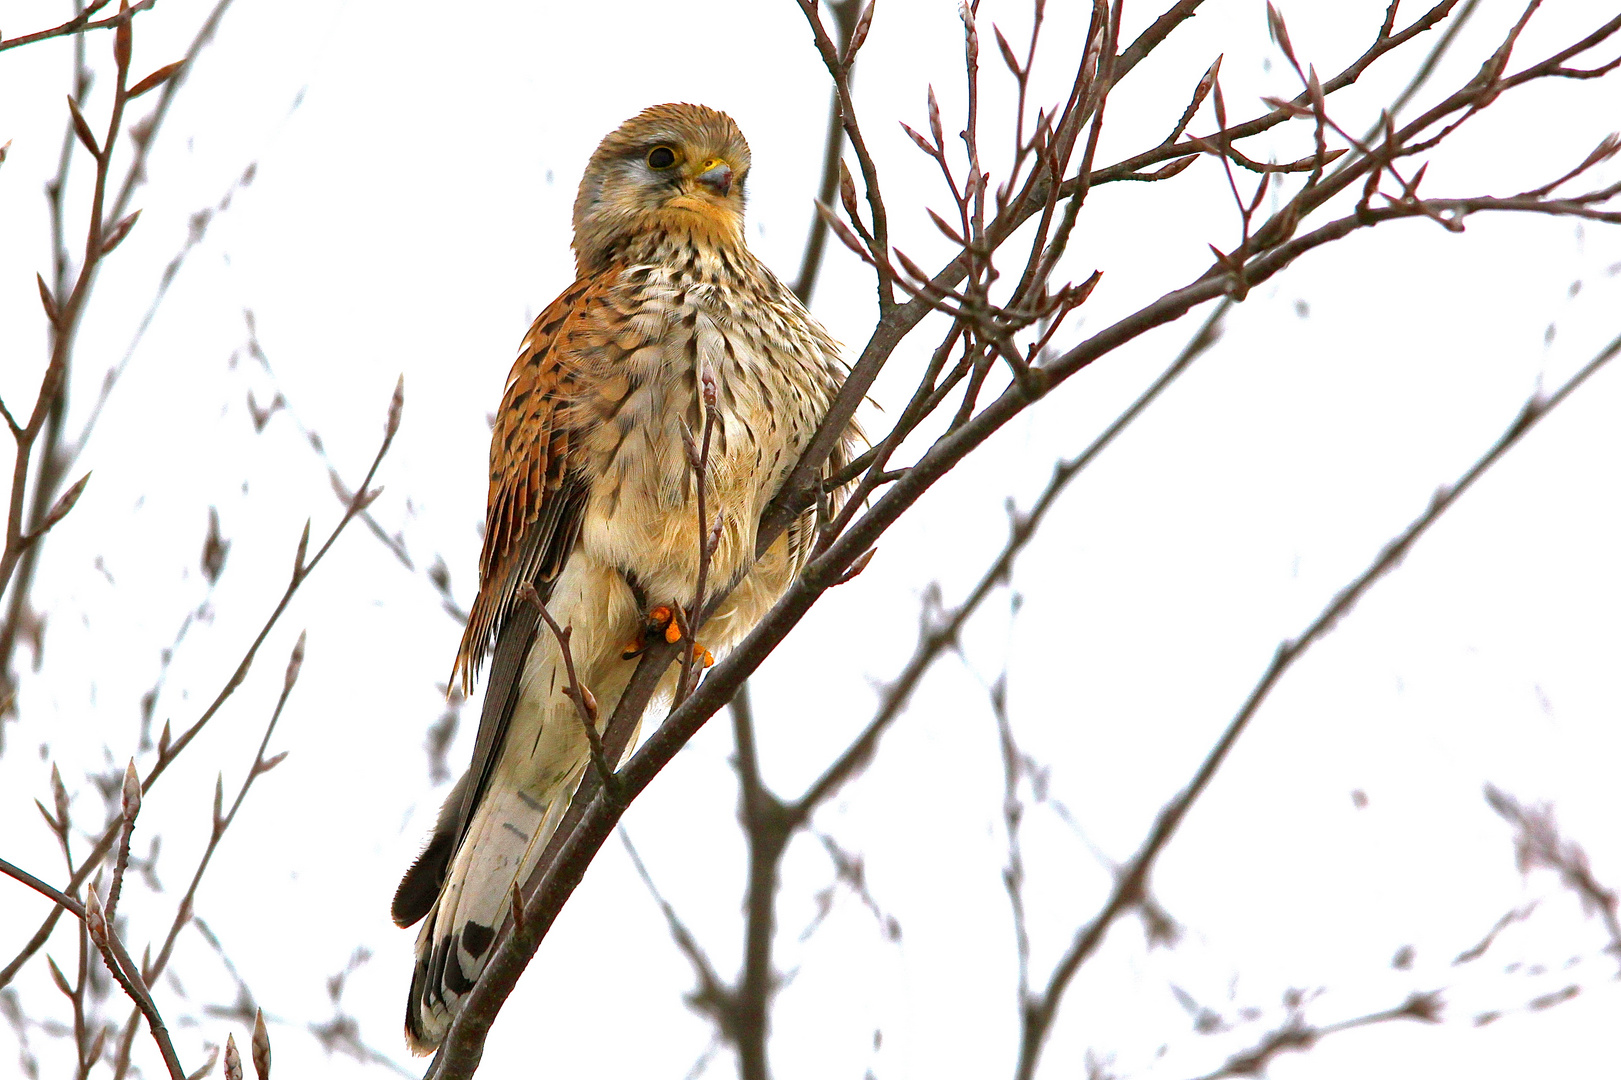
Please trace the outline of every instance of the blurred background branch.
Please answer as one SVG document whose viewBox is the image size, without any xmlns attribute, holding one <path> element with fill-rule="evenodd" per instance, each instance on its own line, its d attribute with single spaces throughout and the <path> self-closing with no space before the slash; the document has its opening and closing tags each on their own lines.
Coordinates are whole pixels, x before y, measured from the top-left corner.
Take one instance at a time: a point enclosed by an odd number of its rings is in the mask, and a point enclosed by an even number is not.
<svg viewBox="0 0 1621 1080">
<path fill-rule="evenodd" d="M 1606 1007 L 1621 945 L 1604 800 L 1576 781 L 1603 740 L 1568 753 L 1604 688 L 1577 695 L 1609 652 L 1606 478 L 1614 305 L 1617 141 L 1606 134 L 1621 16 L 1485 0 L 1230 12 L 1218 4 L 872 3 L 720 4 L 697 29 L 660 8 L 508 10 L 497 41 L 481 26 L 217 2 L 191 13 L 104 1 L 7 19 L 47 29 L 0 40 L 50 138 L 18 118 L 10 163 L 46 185 L 34 248 L 8 288 L 16 325 L 44 324 L 45 360 L 8 367 L 0 393 L 16 450 L 0 576 L 0 741 L 11 942 L 0 998 L 23 1075 L 186 1075 L 268 1059 L 270 1025 L 287 1074 L 414 1075 L 394 1058 L 405 941 L 378 936 L 385 883 L 460 749 L 462 696 L 438 682 L 473 579 L 489 408 L 523 307 L 567 275 L 568 199 L 587 136 L 656 98 L 707 100 L 738 115 L 766 172 L 751 194 L 750 241 L 850 347 L 851 378 L 759 526 L 761 550 L 844 483 L 857 497 L 819 514 L 811 566 L 757 631 L 669 704 L 654 692 L 678 647 L 650 647 L 602 738 L 617 794 L 590 770 L 430 1076 L 600 1068 L 606 1045 L 617 1068 L 768 1079 L 774 1071 L 1183 1077 L 1249 1076 L 1328 1044 L 1348 1062 L 1413 1019 L 1447 1061 L 1501 1060 L 1506 1022 L 1557 1073 L 1588 1013 Z M 1221 882 L 1257 920 L 1292 916 L 1282 886 L 1319 848 L 1336 852 L 1323 921 L 1368 881 L 1406 898 L 1280 960 L 1221 924 Z M 1473 657 L 1473 595 L 1544 640 L 1435 676 L 1405 701 L 1436 728 L 1394 743 L 1365 688 L 1443 669 L 1400 625 Z M 402 367 L 433 406 L 401 440 L 398 390 L 377 451 L 365 412 Z M 279 684 L 254 661 L 293 606 L 316 643 L 295 701 L 303 638 Z M 1453 535 L 1380 592 L 1327 648 L 1315 647 L 1443 514 Z M 1538 678 L 1525 734 L 1488 726 L 1474 687 L 1514 715 L 1506 670 Z M 1477 551 L 1495 561 L 1462 599 L 1411 592 Z M 1548 592 L 1585 566 L 1582 591 L 1556 617 L 1511 596 L 1519 572 Z M 284 563 L 297 520 L 335 495 L 338 522 Z M 1539 752 L 1571 758 L 1547 784 L 1492 763 Z M 834 438 L 855 416 L 872 446 L 830 476 Z M 236 799 L 198 829 L 200 802 L 247 760 Z M 1369 561 L 1432 475 L 1459 475 Z M 376 541 L 348 545 L 316 583 L 311 574 L 356 517 Z M 1516 879 L 1476 795 L 1482 782 L 1514 845 Z M 295 83 L 299 126 L 255 112 Z M 1426 1075 L 1422 1049 L 1379 1059 L 1381 1073 Z M 166 894 L 160 852 L 185 862 L 185 886 Z M 515 42 L 567 43 L 543 70 Z M 601 80 L 606 25 L 627 71 Z M 145 446 L 184 427 L 182 461 Z M 67 115 L 39 91 L 68 73 Z M 1498 327 L 1533 321 L 1540 354 Z M 673 71 L 668 57 L 714 54 L 728 61 Z M 133 757 L 141 828 L 122 803 Z M 1199 724 L 1244 697 L 1221 736 Z M 1504 458 L 1556 406 L 1562 421 Z M 514 992 L 529 1022 L 494 1022 Z M 1361 767 L 1362 786 L 1309 799 Z M 1134 913 L 1144 939 L 1108 932 Z"/>
</svg>

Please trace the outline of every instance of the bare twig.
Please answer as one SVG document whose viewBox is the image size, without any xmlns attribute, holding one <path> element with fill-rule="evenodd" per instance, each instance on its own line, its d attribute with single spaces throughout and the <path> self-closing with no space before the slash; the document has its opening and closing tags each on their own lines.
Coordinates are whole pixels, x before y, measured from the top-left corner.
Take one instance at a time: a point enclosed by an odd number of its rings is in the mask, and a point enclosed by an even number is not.
<svg viewBox="0 0 1621 1080">
<path fill-rule="evenodd" d="M 787 810 L 792 820 L 803 820 L 827 800 L 870 759 L 884 731 L 901 714 L 924 675 L 943 652 L 955 646 L 961 627 L 991 594 L 1010 579 L 1013 564 L 1071 480 L 1084 470 L 1190 366 L 1216 343 L 1231 301 L 1222 301 L 1169 367 L 1079 455 L 1055 466 L 1047 486 L 1028 512 L 1012 514 L 1009 537 L 1002 551 L 961 604 L 950 612 L 925 617 L 916 649 L 900 675 L 887 685 L 878 710 L 862 733 Z"/>
<path fill-rule="evenodd" d="M 74 122 L 70 124 L 56 178 L 47 187 L 52 223 L 56 283 L 50 288 L 40 278 L 40 293 L 52 327 L 51 354 L 34 409 L 45 424 L 43 445 L 35 446 L 41 434 L 32 420 L 19 437 L 4 550 L 0 555 L 0 596 L 11 585 L 5 620 L 0 623 L 0 706 L 15 694 L 11 662 L 26 615 L 41 548 L 38 524 L 31 539 L 21 543 L 22 509 L 33 450 L 40 450 L 28 514 L 30 524 L 45 520 L 51 506 L 60 504 L 56 493 L 99 415 L 99 404 L 71 452 L 62 446 L 68 384 L 77 334 L 101 261 L 134 222 L 128 206 L 136 188 L 145 180 L 149 153 L 175 96 L 199 53 L 210 41 L 232 0 L 217 0 L 182 59 L 129 86 L 130 38 L 133 14 L 150 6 L 150 0 L 141 0 L 106 22 L 115 28 L 116 81 L 111 121 L 98 149 L 86 144 L 96 165 L 87 243 L 73 286 L 68 289 L 68 254 L 64 243 L 62 203 L 75 129 L 85 130 L 77 105 L 88 89 L 90 75 L 83 62 L 83 36 L 75 35 L 76 95 L 68 101 Z M 159 100 L 151 113 L 128 132 L 134 150 L 115 197 L 107 201 L 113 147 L 130 98 L 160 88 Z M 103 0 L 85 9 L 90 15 L 106 5 Z M 0 707 L 0 732 L 6 710 Z"/>
<path fill-rule="evenodd" d="M 349 523 L 382 490 L 369 487 L 398 430 L 404 399 L 403 378 L 395 388 L 385 425 L 384 438 L 353 501 L 313 556 L 309 555 L 308 523 L 296 552 L 292 574 L 284 592 L 237 665 L 236 669 L 203 713 L 176 738 L 170 738 L 167 724 L 158 747 L 158 757 L 142 781 L 141 790 L 144 796 L 177 756 L 192 742 L 246 678 L 258 652 L 304 582 L 325 557 Z M 23 965 L 45 944 L 61 913 L 59 909 L 51 913 L 30 940 L 5 968 L 0 970 L 0 988 L 9 983 Z M 70 881 L 69 891 L 78 889 L 99 866 L 121 831 L 122 822 L 115 822 L 106 829 Z"/>
<path fill-rule="evenodd" d="M 1435 1024 L 1440 1018 L 1442 999 L 1439 992 L 1414 992 L 1397 1006 L 1327 1024 L 1311 1025 L 1298 1014 L 1291 1015 L 1283 1025 L 1268 1033 L 1253 1046 L 1232 1056 L 1219 1068 L 1202 1076 L 1198 1080 L 1223 1080 L 1230 1078 L 1264 1075 L 1268 1066 L 1284 1053 L 1310 1050 L 1325 1036 L 1390 1022 L 1408 1020 Z"/>
<path fill-rule="evenodd" d="M 694 480 L 698 554 L 694 597 L 683 613 L 679 608 L 672 609 L 672 619 L 680 615 L 678 627 L 685 639 L 683 656 L 674 700 L 677 705 L 685 699 L 692 685 L 698 665 L 706 662 L 707 653 L 699 644 L 695 636 L 707 599 L 708 575 L 712 559 L 720 540 L 724 520 L 719 513 L 711 524 L 707 510 L 707 496 L 713 431 L 718 419 L 718 391 L 714 372 L 705 366 L 699 375 L 700 403 L 703 419 L 702 445 L 694 447 L 689 436 L 686 447 L 689 468 Z"/>
<path fill-rule="evenodd" d="M 1025 808 L 1018 794 L 1022 767 L 1020 751 L 1015 739 L 1007 709 L 1007 674 L 1005 669 L 991 689 L 990 700 L 997 727 L 1002 758 L 1004 786 L 1002 812 L 1008 859 L 1003 871 L 1003 882 L 1012 914 L 1017 964 L 1017 998 L 1022 1007 L 1030 998 L 1030 942 L 1024 898 L 1025 875 L 1021 829 Z"/>
<path fill-rule="evenodd" d="M 110 925 L 114 923 L 117 903 L 120 895 L 123 878 L 129 861 L 130 846 L 135 820 L 141 804 L 140 776 L 131 758 L 124 775 L 121 796 L 121 817 L 123 825 L 106 906 L 106 919 Z"/>
<path fill-rule="evenodd" d="M 838 112 L 847 138 L 856 155 L 861 170 L 871 217 L 871 231 L 878 249 L 887 252 L 889 236 L 887 214 L 879 187 L 877 168 L 860 129 L 855 110 L 850 85 L 850 71 L 838 46 L 833 42 L 820 18 L 815 0 L 796 0 L 812 29 L 815 45 L 833 80 Z M 892 284 L 881 275 L 878 286 L 880 312 L 886 312 L 895 306 Z"/>
<path fill-rule="evenodd" d="M 1093 185 L 1126 178 L 1150 166 L 1182 157 L 1200 150 L 1199 143 L 1226 144 L 1261 133 L 1287 121 L 1297 114 L 1287 109 L 1273 108 L 1267 113 L 1252 120 L 1230 126 L 1199 140 L 1190 139 L 1157 147 L 1097 171 L 1090 180 Z M 1335 76 L 1322 81 L 1322 93 L 1331 95 L 1356 83 L 1367 69 L 1380 59 L 1441 23 L 1451 12 L 1459 0 L 1443 0 L 1433 6 L 1400 33 L 1381 34 L 1372 45 Z M 1310 96 L 1303 92 L 1290 101 L 1296 108 L 1310 108 Z"/>
<path fill-rule="evenodd" d="M 593 765 L 606 792 L 612 797 L 616 791 L 612 764 L 605 753 L 602 738 L 597 726 L 598 708 L 594 695 L 579 680 L 571 647 L 572 625 L 566 628 L 559 626 L 532 584 L 526 582 L 518 590 L 518 600 L 532 605 L 553 634 L 564 662 L 568 683 L 565 692 L 573 703 L 588 740 Z"/>
<path fill-rule="evenodd" d="M 816 201 L 830 205 L 839 184 L 844 133 L 841 117 L 841 101 L 839 88 L 835 86 L 831 96 L 821 178 Z M 803 252 L 800 268 L 793 285 L 793 291 L 803 304 L 810 304 L 826 245 L 827 225 L 821 215 L 813 213 L 810 230 Z M 837 49 L 840 56 L 848 54 L 852 37 L 856 26 L 860 0 L 830 0 L 826 7 L 832 14 L 838 37 Z M 853 63 L 845 76 L 847 81 L 853 74 Z"/>
<path fill-rule="evenodd" d="M 53 28 L 7 39 L 0 40 L 0 51 L 6 50 L 53 38 L 84 33 L 93 30 L 115 28 L 126 25 L 135 14 L 150 9 L 157 0 L 139 0 L 115 14 L 99 20 L 93 20 L 94 14 L 106 7 L 110 0 L 99 0 L 72 18 Z"/>
<path fill-rule="evenodd" d="M 6 589 L 19 562 L 52 524 L 71 508 L 71 501 L 58 513 L 48 509 L 55 485 L 37 484 L 28 530 L 24 530 L 24 512 L 33 448 L 49 416 L 56 412 L 65 383 L 76 333 L 98 264 L 127 227 L 122 222 L 112 226 L 104 215 L 111 159 L 129 97 L 129 68 L 132 32 L 130 16 L 118 19 L 114 34 L 115 81 L 113 99 L 105 134 L 98 143 L 71 96 L 68 103 L 78 137 L 96 162 L 89 222 L 80 269 L 71 291 L 65 296 L 54 294 L 41 277 L 38 281 L 41 298 L 52 329 L 52 352 L 26 425 L 11 421 L 16 448 L 4 546 L 0 553 L 0 593 Z M 15 640 L 17 617 L 9 617 L 0 635 L 5 644 Z M 0 650 L 0 671 L 9 666 L 9 652 Z M 16 596 L 26 591 L 20 584 Z M 52 430 L 61 428 L 59 418 Z"/>
<path fill-rule="evenodd" d="M 908 278 L 889 272 L 887 241 L 875 226 L 861 241 L 841 225 L 840 240 L 873 256 L 883 287 L 898 282 L 915 293 L 908 303 L 881 303 L 879 322 L 819 430 L 759 523 L 756 549 L 763 551 L 822 494 L 822 467 L 863 397 L 902 339 L 930 312 L 943 310 L 964 322 L 977 340 L 944 382 L 966 376 L 974 406 L 898 475 L 881 467 L 881 453 L 870 464 L 889 480 L 881 494 L 830 541 L 816 546 L 811 560 L 775 606 L 666 719 L 616 775 L 632 799 L 756 668 L 826 590 L 847 578 L 887 529 L 945 474 L 1044 394 L 1119 346 L 1223 296 L 1237 296 L 1282 271 L 1303 255 L 1361 229 L 1410 217 L 1456 217 L 1486 209 L 1600 215 L 1604 190 L 1566 200 L 1419 199 L 1406 181 L 1402 197 L 1385 206 L 1369 206 L 1300 234 L 1301 221 L 1351 184 L 1388 169 L 1389 153 L 1354 153 L 1336 173 L 1322 176 L 1328 153 L 1318 150 L 1305 188 L 1256 229 L 1236 254 L 1220 256 L 1205 273 L 1063 351 L 1042 349 L 1038 383 L 1016 377 L 989 402 L 976 403 L 987 349 L 1012 353 L 996 320 L 1028 316 L 992 310 L 974 298 L 974 285 L 953 291 L 981 265 L 979 252 L 965 249 L 935 276 L 927 279 L 897 251 L 894 256 Z M 537 868 L 523 887 L 523 931 L 500 935 L 481 978 L 463 1003 L 429 1075 L 466 1077 L 476 1061 L 484 1033 L 522 968 L 622 812 L 599 797 L 596 778 L 588 775 Z M 676 649 L 656 646 L 645 653 L 603 734 L 609 752 L 625 744 Z M 1483 90 L 1472 82 L 1388 136 L 1389 147 L 1409 147 L 1437 124 L 1479 105 Z M 984 223 L 984 245 L 993 251 L 1049 198 L 1048 186 L 1033 177 L 1005 211 Z M 1621 16 L 1582 40 L 1522 72 L 1489 83 L 1495 94 L 1538 78 L 1559 77 L 1566 61 L 1621 29 Z M 1384 26 L 1375 45 L 1337 79 L 1348 86 L 1375 60 L 1437 23 L 1454 5 L 1443 2 L 1401 33 Z M 1331 80 L 1267 115 L 1257 132 L 1300 115 L 1318 123 Z M 1075 133 L 1099 102 L 1089 93 L 1086 101 L 1053 122 L 1053 131 Z M 830 71 L 837 62 L 808 0 L 801 0 Z M 1115 87 L 1144 54 L 1132 45 L 1118 59 L 1112 74 Z M 1101 170 L 1058 186 L 1063 198 L 1100 179 Z M 1217 147 L 1244 136 L 1244 125 L 1222 126 Z M 1197 6 L 1178 4 L 1171 22 L 1155 22 L 1164 34 Z M 865 154 L 846 108 L 846 129 L 860 158 Z M 1158 160 L 1188 157 L 1187 147 Z M 957 188 L 967 198 L 978 183 Z M 694 618 L 688 629 L 701 630 L 703 618 Z"/>
<path fill-rule="evenodd" d="M 145 1016 L 172 1080 L 186 1080 L 186 1074 L 180 1066 L 165 1025 L 140 974 L 108 919 L 97 894 L 91 889 L 84 905 L 4 859 L 0 859 L 0 871 L 54 901 L 60 910 L 65 909 L 81 921 L 90 937 L 102 954 L 109 971 L 136 1005 L 138 1015 Z"/>
<path fill-rule="evenodd" d="M 157 956 L 150 961 L 141 973 L 147 982 L 155 981 L 166 969 L 181 930 L 193 919 L 196 893 L 215 853 L 257 778 L 275 768 L 286 756 L 285 752 L 266 758 L 268 745 L 299 676 L 305 656 L 306 636 L 302 631 L 290 654 L 281 690 L 253 760 L 228 811 L 223 809 L 223 778 L 217 778 L 213 805 L 210 835 L 190 882 L 180 901 Z M 126 1027 L 115 1065 L 115 1078 L 124 1076 L 129 1066 L 135 1024 L 133 1016 Z"/>
<path fill-rule="evenodd" d="M 712 1017 L 724 1029 L 728 1023 L 725 1006 L 727 992 L 708 957 L 685 923 L 657 888 L 627 833 L 620 828 L 619 835 L 637 873 L 664 916 L 671 936 L 692 967 L 699 986 L 688 999 L 695 1009 Z"/>
<path fill-rule="evenodd" d="M 437 596 L 444 612 L 460 625 L 466 625 L 468 614 L 456 601 L 449 584 L 449 576 L 441 558 L 425 569 L 418 566 L 406 548 L 402 536 L 389 534 L 369 509 L 361 512 L 361 522 L 407 572 L 425 577 Z M 306 443 L 327 469 L 331 484 L 340 501 L 347 505 L 353 495 L 328 451 L 321 435 L 307 424 L 279 386 L 275 395 L 263 412 L 255 412 L 253 419 L 256 426 L 268 421 L 270 414 L 280 410 L 289 417 Z M 257 335 L 257 320 L 250 309 L 244 313 L 248 331 L 247 350 L 274 385 L 281 382 Z M 255 408 L 250 396 L 249 408 L 252 412 Z"/>
<path fill-rule="evenodd" d="M 1514 923 L 1523 921 L 1531 915 L 1538 905 L 1536 900 L 1520 907 L 1511 909 L 1498 919 L 1478 943 L 1460 953 L 1451 961 L 1453 967 L 1474 962 L 1487 953 L 1501 933 Z"/>
<path fill-rule="evenodd" d="M 1494 811 L 1515 828 L 1516 861 L 1522 873 L 1528 874 L 1535 868 L 1555 871 L 1562 885 L 1578 897 L 1585 912 L 1599 915 L 1610 938 L 1607 950 L 1621 963 L 1621 919 L 1617 916 L 1621 903 L 1615 891 L 1603 886 L 1594 875 L 1587 856 L 1581 846 L 1562 837 L 1551 806 L 1546 804 L 1526 805 L 1489 783 L 1485 789 L 1486 800 Z M 1481 951 L 1500 928 L 1501 923 L 1486 940 Z"/>
</svg>

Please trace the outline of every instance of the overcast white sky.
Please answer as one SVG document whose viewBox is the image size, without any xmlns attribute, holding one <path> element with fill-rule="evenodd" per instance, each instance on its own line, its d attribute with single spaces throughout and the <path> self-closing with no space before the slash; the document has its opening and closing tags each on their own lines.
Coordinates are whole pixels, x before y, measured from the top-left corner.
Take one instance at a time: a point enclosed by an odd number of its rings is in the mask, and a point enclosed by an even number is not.
<svg viewBox="0 0 1621 1080">
<path fill-rule="evenodd" d="M 818 178 L 827 90 L 798 10 L 789 0 L 489 6 L 238 0 L 192 77 L 154 155 L 140 223 L 106 268 L 79 349 L 72 415 L 81 422 L 105 369 L 118 361 L 191 217 L 258 165 L 188 258 L 82 459 L 95 474 L 78 508 L 51 538 L 34 596 L 50 618 L 40 670 L 27 674 L 0 768 L 3 855 L 55 879 L 61 862 L 30 806 L 58 761 L 86 826 L 103 812 L 85 775 L 136 750 L 140 703 L 188 610 L 209 606 L 175 653 L 155 714 L 186 725 L 216 692 L 281 591 L 305 517 L 324 536 L 339 508 L 298 424 L 314 429 L 351 483 L 373 453 L 394 379 L 405 374 L 406 416 L 374 510 L 424 568 L 442 554 L 463 605 L 472 597 L 490 412 L 526 323 L 570 280 L 569 209 L 583 163 L 601 135 L 649 103 L 696 100 L 730 111 L 753 145 L 749 241 L 783 277 L 795 273 Z M 1001 772 L 985 689 L 1006 667 L 1014 726 L 1092 845 L 1123 861 L 1242 700 L 1274 651 L 1491 442 L 1537 386 L 1553 387 L 1621 331 L 1621 236 L 1568 221 L 1475 218 L 1461 237 L 1420 221 L 1388 225 L 1306 258 L 1233 311 L 1223 341 L 1072 487 L 1014 574 L 1022 610 L 997 597 L 926 683 L 870 768 L 815 823 L 865 860 L 872 896 L 903 928 L 897 943 L 847 890 L 814 937 L 798 940 L 833 873 L 819 846 L 802 841 L 786 862 L 779 963 L 796 974 L 776 1010 L 775 1066 L 782 1077 L 977 1078 L 1010 1072 L 1016 1033 L 1012 928 L 1002 887 Z M 1618 1075 L 1616 964 L 1599 929 L 1545 876 L 1522 880 L 1481 784 L 1552 802 L 1604 881 L 1620 885 L 1621 611 L 1620 370 L 1605 371 L 1510 454 L 1276 691 L 1159 866 L 1155 895 L 1188 931 L 1180 950 L 1149 952 L 1129 919 L 1075 982 L 1042 1075 L 1076 1076 L 1089 1046 L 1135 1077 L 1198 1076 L 1279 1021 L 1286 988 L 1325 988 L 1306 1015 L 1324 1023 L 1444 987 L 1447 1024 L 1356 1031 L 1275 1066 L 1275 1077 Z M 388 923 L 388 898 L 439 804 L 422 746 L 459 633 L 428 585 L 355 527 L 276 629 L 244 687 L 147 801 L 142 833 L 162 830 L 161 895 L 128 895 L 133 953 L 162 932 L 205 839 L 214 773 L 239 784 L 302 628 L 309 658 L 271 748 L 291 756 L 258 784 L 201 889 L 197 907 L 270 1017 L 279 1075 L 339 1077 L 373 1071 L 325 1054 L 304 1027 L 331 1017 L 325 978 L 368 949 L 342 1000 L 370 1046 L 407 1063 L 399 1030 L 414 935 Z M 1001 547 L 1008 494 L 1023 504 L 1166 364 L 1196 325 L 1190 320 L 1111 355 L 997 437 L 890 533 L 864 576 L 830 595 L 753 681 L 765 774 L 777 791 L 796 795 L 849 739 L 913 646 L 922 590 L 936 580 L 954 604 Z M 680 1000 L 692 979 L 618 843 L 606 847 L 493 1030 L 485 1074 L 685 1076 L 710 1036 Z M 743 865 L 725 723 L 698 736 L 625 819 L 651 874 L 725 973 L 738 963 Z M 41 185 L 56 163 L 70 50 L 56 42 L 0 56 L 0 138 L 14 141 L 0 176 L 0 317 L 9 331 L 0 391 L 13 410 L 32 399 L 45 344 L 32 275 L 49 264 Z M 1105 186 L 1090 197 L 1066 269 L 1105 272 L 1076 336 L 1195 276 L 1237 228 L 1220 169 L 1202 161 L 1173 184 Z M 894 120 L 920 125 L 931 80 L 951 126 L 962 108 L 960 22 L 944 0 L 884 0 L 861 58 L 857 99 L 889 192 L 898 245 L 926 266 L 945 253 L 922 210 L 942 192 Z M 1261 0 L 1213 0 L 1111 97 L 1100 162 L 1159 141 L 1218 52 L 1231 115 L 1298 88 L 1267 41 Z M 1512 95 L 1462 130 L 1428 172 L 1431 193 L 1513 193 L 1573 166 L 1621 117 L 1621 78 Z M 1031 813 L 1027 841 L 1038 978 L 1107 892 L 1108 873 L 1071 829 L 1046 808 Z M 202 1009 L 235 993 L 209 946 L 189 931 L 159 997 L 188 1064 L 229 1029 Z M 1336 72 L 1372 40 L 1384 3 L 1283 4 L 1298 52 Z M 873 319 L 869 275 L 835 246 L 812 306 L 839 338 L 859 347 Z M 166 0 L 137 22 L 136 69 L 178 58 L 207 5 Z M 1537 58 L 1598 24 L 1601 4 L 1555 0 L 1530 24 L 1519 55 Z M 1430 92 L 1467 80 L 1519 9 L 1487 0 Z M 1052 0 L 1042 96 L 1052 96 L 1084 27 L 1082 4 Z M 1347 127 L 1363 130 L 1418 57 L 1333 100 Z M 1263 1019 L 1224 1037 L 1197 1037 L 1169 984 L 1228 1014 L 1255 1005 Z M 44 904 L 0 882 L 0 960 L 31 933 Z M 233 547 L 211 597 L 196 562 L 211 505 Z M 1479 966 L 1449 966 L 1506 911 L 1544 898 Z M 905 345 L 872 396 L 893 411 L 933 341 Z M 1029 4 L 986 0 L 980 17 L 1024 41 Z M 18 983 L 35 1014 L 63 1016 L 39 962 Z M 57 22 L 59 4 L 9 4 L 6 34 Z M 1298 158 L 1310 135 L 1255 140 L 1252 157 Z M 290 406 L 255 434 L 246 402 L 281 392 Z M 1525 1003 L 1572 983 L 1576 1000 L 1532 1014 Z M 464 764 L 477 713 L 470 707 L 450 759 Z M 247 354 L 249 309 L 273 377 Z M 1126 4 L 1129 38 L 1160 6 Z M 46 1075 L 65 1075 L 65 1044 L 46 1051 Z M 1391 971 L 1391 955 L 1411 943 L 1415 969 Z"/>
</svg>

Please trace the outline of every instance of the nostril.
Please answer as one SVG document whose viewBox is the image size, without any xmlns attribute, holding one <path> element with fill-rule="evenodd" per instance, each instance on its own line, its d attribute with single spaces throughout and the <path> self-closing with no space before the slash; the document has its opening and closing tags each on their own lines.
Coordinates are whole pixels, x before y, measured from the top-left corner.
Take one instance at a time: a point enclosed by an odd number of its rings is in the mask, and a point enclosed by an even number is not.
<svg viewBox="0 0 1621 1080">
<path fill-rule="evenodd" d="M 726 163 L 719 163 L 703 172 L 696 178 L 697 182 L 709 188 L 724 198 L 729 192 L 733 177 L 732 169 Z"/>
</svg>

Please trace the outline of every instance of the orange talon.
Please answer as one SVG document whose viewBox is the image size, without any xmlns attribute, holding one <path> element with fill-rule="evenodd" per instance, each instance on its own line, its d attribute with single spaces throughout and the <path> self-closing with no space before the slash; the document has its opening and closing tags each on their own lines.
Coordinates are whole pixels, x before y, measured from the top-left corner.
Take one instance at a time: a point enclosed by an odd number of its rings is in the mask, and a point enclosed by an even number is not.
<svg viewBox="0 0 1621 1080">
<path fill-rule="evenodd" d="M 622 651 L 622 658 L 628 660 L 639 656 L 647 649 L 647 643 L 653 632 L 660 632 L 666 642 L 673 643 L 678 642 L 682 636 L 674 609 L 667 605 L 658 605 L 647 611 L 643 627 L 632 641 L 626 645 Z"/>
<path fill-rule="evenodd" d="M 657 605 L 647 612 L 645 624 L 633 640 L 624 646 L 621 653 L 622 659 L 629 660 L 639 656 L 647 649 L 647 641 L 652 631 L 660 631 L 667 643 L 674 644 L 681 641 L 684 636 L 673 608 L 667 605 Z M 704 669 L 711 667 L 716 662 L 713 653 L 701 644 L 693 641 L 688 655 Z"/>
<path fill-rule="evenodd" d="M 660 605 L 651 609 L 648 614 L 648 623 L 650 627 L 662 629 L 664 638 L 666 642 L 673 644 L 681 639 L 682 635 L 675 612 L 670 606 Z"/>
<path fill-rule="evenodd" d="M 639 656 L 645 651 L 646 645 L 643 632 L 639 632 L 621 648 L 621 658 L 625 660 L 633 659 Z"/>
</svg>

